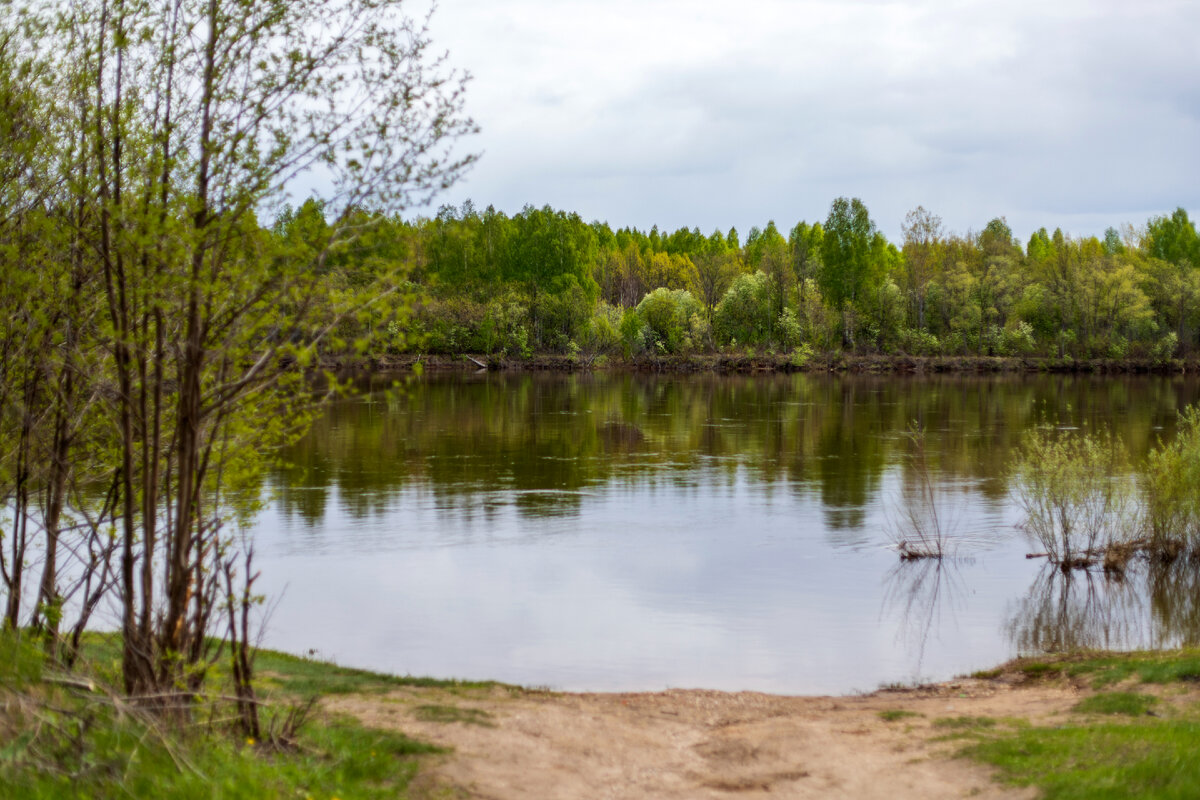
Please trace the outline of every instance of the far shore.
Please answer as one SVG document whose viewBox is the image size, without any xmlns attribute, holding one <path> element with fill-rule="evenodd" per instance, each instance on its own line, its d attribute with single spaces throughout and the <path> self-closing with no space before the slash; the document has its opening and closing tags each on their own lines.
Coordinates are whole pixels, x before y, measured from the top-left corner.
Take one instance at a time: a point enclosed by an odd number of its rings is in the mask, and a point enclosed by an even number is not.
<svg viewBox="0 0 1200 800">
<path fill-rule="evenodd" d="M 813 355 L 801 362 L 789 354 L 757 354 L 733 353 L 623 357 L 619 356 L 540 354 L 527 358 L 467 353 L 463 354 L 390 354 L 355 356 L 323 356 L 319 362 L 322 369 L 375 373 L 423 371 L 608 372 L 753 374 L 792 373 L 895 374 L 921 375 L 950 373 L 971 374 L 1149 374 L 1172 375 L 1200 373 L 1200 358 L 1160 360 L 1144 359 L 1084 359 L 1040 357 L 964 356 L 925 356 L 829 353 Z"/>
</svg>

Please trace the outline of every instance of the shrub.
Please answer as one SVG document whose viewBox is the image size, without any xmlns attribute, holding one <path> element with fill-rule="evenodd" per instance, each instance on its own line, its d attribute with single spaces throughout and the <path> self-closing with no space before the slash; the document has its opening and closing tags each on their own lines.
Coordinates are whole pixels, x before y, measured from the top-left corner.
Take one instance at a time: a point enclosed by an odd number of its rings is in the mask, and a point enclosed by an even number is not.
<svg viewBox="0 0 1200 800">
<path fill-rule="evenodd" d="M 614 353 L 622 348 L 622 339 L 620 328 L 622 321 L 622 310 L 601 300 L 581 333 L 579 341 L 582 350 L 591 353 Z"/>
<path fill-rule="evenodd" d="M 691 335 L 693 331 L 692 323 L 693 317 L 703 317 L 703 307 L 687 290 L 671 290 L 659 287 L 645 296 L 636 310 L 648 333 L 646 345 L 670 353 L 682 352 L 696 346 Z"/>
<path fill-rule="evenodd" d="M 1158 363 L 1163 363 L 1173 358 L 1175 353 L 1178 348 L 1178 337 L 1176 333 L 1172 331 L 1164 335 L 1151 349 L 1151 358 Z"/>
<path fill-rule="evenodd" d="M 537 341 L 541 347 L 564 353 L 592 316 L 592 302 L 573 274 L 555 278 L 549 291 L 538 295 L 532 309 Z"/>
<path fill-rule="evenodd" d="M 626 357 L 637 355 L 645 351 L 648 334 L 648 330 L 635 308 L 624 309 L 618 331 Z"/>
<path fill-rule="evenodd" d="M 900 348 L 903 352 L 913 355 L 920 355 L 924 356 L 935 355 L 940 352 L 941 345 L 937 337 L 927 330 L 916 330 L 905 328 L 900 331 Z"/>
<path fill-rule="evenodd" d="M 778 342 L 784 350 L 791 351 L 800 345 L 803 337 L 801 323 L 795 311 L 789 308 L 784 310 L 776 322 Z"/>
<path fill-rule="evenodd" d="M 1014 471 L 1014 494 L 1026 517 L 1026 530 L 1041 543 L 1052 561 L 1066 568 L 1088 563 L 1099 554 L 1101 549 L 1128 539 L 1133 529 L 1130 480 L 1114 475 L 1125 460 L 1124 449 L 1112 435 L 1078 434 L 1044 429 L 1032 430 L 1025 438 Z"/>
<path fill-rule="evenodd" d="M 1200 409 L 1192 405 L 1181 412 L 1176 437 L 1170 444 L 1161 444 L 1150 453 L 1139 477 L 1145 532 L 1150 541 L 1151 549 L 1160 553 L 1167 553 L 1177 550 L 1179 545 L 1188 540 L 1194 544 L 1200 537 L 1200 496 L 1196 495 L 1200 483 Z"/>
<path fill-rule="evenodd" d="M 1036 344 L 1032 326 L 1027 322 L 1019 320 L 1009 324 L 999 332 L 998 340 L 996 344 L 996 350 L 999 355 L 1009 356 L 1029 354 L 1034 351 Z"/>
<path fill-rule="evenodd" d="M 511 293 L 493 299 L 488 303 L 485 318 L 480 328 L 479 337 L 482 351 L 491 354 L 497 353 L 528 358 L 532 353 L 529 340 L 529 314 L 527 305 L 519 295 Z"/>
<path fill-rule="evenodd" d="M 716 337 L 721 343 L 729 343 L 734 340 L 745 345 L 759 345 L 767 340 L 773 316 L 771 309 L 768 278 L 764 273 L 758 272 L 751 275 L 741 275 L 733 283 L 719 302 L 715 311 L 713 324 Z"/>
</svg>

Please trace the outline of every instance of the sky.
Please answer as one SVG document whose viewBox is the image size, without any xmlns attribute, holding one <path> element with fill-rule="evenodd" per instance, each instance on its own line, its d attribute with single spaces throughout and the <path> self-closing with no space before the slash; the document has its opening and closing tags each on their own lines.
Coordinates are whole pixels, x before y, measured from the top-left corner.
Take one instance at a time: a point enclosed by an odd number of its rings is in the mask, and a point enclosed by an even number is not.
<svg viewBox="0 0 1200 800">
<path fill-rule="evenodd" d="M 1200 207 L 1200 3 L 1195 0 L 904 0 L 742 0 L 736 3 L 701 0 L 440 0 L 430 28 L 435 48 L 449 51 L 451 63 L 472 73 L 466 109 L 482 129 L 462 146 L 482 156 L 469 175 L 440 199 L 515 213 L 526 204 L 553 206 L 617 226 L 748 230 L 774 219 L 780 227 L 824 219 L 835 196 L 860 197 L 885 235 L 899 241 L 904 215 L 919 204 L 941 216 L 949 232 L 976 230 L 1002 215 L 1022 240 L 1041 226 L 1086 236 L 1183 207 L 1195 218 Z"/>
</svg>

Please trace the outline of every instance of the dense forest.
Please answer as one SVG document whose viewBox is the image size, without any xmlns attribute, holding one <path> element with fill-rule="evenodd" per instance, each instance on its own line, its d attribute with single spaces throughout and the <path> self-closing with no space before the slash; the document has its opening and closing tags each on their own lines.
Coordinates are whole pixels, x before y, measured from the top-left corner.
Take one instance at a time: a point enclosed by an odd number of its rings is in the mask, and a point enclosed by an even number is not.
<svg viewBox="0 0 1200 800">
<path fill-rule="evenodd" d="M 1194 353 L 1200 343 L 1200 236 L 1185 210 L 1105 231 L 1104 239 L 1038 230 L 1022 244 L 1002 218 L 990 220 L 978 232 L 948 233 L 938 216 L 919 206 L 905 217 L 901 243 L 887 241 L 860 199 L 837 198 L 824 221 L 800 222 L 784 231 L 773 221 L 745 232 L 618 229 L 564 211 L 528 206 L 511 216 L 491 208 L 443 206 L 436 216 L 408 221 L 362 215 L 369 231 L 337 247 L 323 266 L 331 295 L 373 283 L 377 271 L 403 265 L 407 288 L 402 305 L 375 309 L 378 331 L 343 327 L 346 337 L 383 332 L 374 346 L 393 352 L 482 353 L 526 357 L 534 353 L 637 355 L 743 351 L 805 354 L 830 351 L 922 355 L 1034 356 L 1164 360 Z M 282 249 L 327 248 L 330 228 L 321 202 L 309 201 L 278 216 L 273 229 Z"/>
</svg>

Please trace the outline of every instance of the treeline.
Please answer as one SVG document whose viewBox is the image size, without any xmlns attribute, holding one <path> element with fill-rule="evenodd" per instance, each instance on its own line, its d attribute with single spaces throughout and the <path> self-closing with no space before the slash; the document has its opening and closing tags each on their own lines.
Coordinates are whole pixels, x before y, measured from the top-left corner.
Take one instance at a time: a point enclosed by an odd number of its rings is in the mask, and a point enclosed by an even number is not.
<svg viewBox="0 0 1200 800">
<path fill-rule="evenodd" d="M 1200 238 L 1185 209 L 1097 237 L 1076 237 L 1042 228 L 1022 244 L 1002 218 L 990 220 L 979 232 L 949 233 L 938 216 L 920 207 L 906 215 L 901 243 L 887 241 L 859 199 L 837 198 L 824 221 L 801 222 L 783 231 L 772 221 L 747 232 L 687 229 L 664 233 L 583 221 L 576 213 L 528 206 L 511 217 L 490 207 L 480 212 L 469 200 L 461 208 L 443 207 L 435 217 L 410 221 L 379 219 L 371 234 L 329 261 L 333 291 L 366 281 L 375 265 L 406 264 L 412 313 L 403 321 L 381 308 L 378 319 L 389 319 L 385 346 L 394 351 L 503 354 L 520 358 L 537 352 L 600 354 L 690 353 L 749 349 L 779 353 L 842 350 L 858 353 L 1164 359 L 1196 353 L 1200 339 Z M 322 205 L 312 200 L 276 219 L 275 234 L 292 243 L 320 244 L 326 234 Z"/>
</svg>

